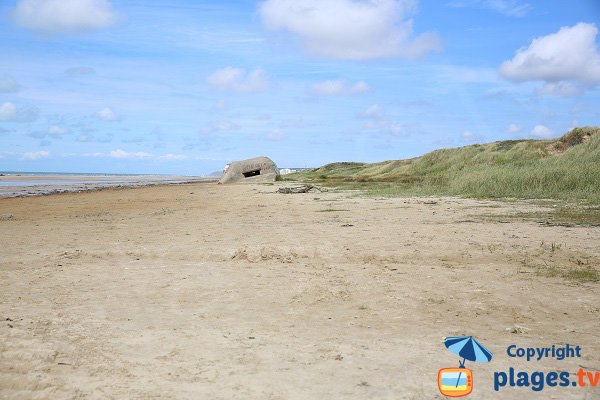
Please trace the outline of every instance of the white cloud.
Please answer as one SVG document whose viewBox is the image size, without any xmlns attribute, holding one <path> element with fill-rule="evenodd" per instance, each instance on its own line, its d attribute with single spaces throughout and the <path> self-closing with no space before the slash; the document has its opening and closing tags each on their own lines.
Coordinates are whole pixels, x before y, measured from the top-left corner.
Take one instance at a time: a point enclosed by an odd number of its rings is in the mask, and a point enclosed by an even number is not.
<svg viewBox="0 0 600 400">
<path fill-rule="evenodd" d="M 532 8 L 529 4 L 516 0 L 487 0 L 483 2 L 487 7 L 500 13 L 508 16 L 521 17 L 525 16 Z"/>
<path fill-rule="evenodd" d="M 115 121 L 119 119 L 119 116 L 111 109 L 107 107 L 97 112 L 96 115 L 98 118 L 104 121 Z"/>
<path fill-rule="evenodd" d="M 378 119 L 383 117 L 384 113 L 380 106 L 377 104 L 373 104 L 364 111 L 361 115 L 366 118 L 369 118 Z"/>
<path fill-rule="evenodd" d="M 47 158 L 50 154 L 50 152 L 48 151 L 37 151 L 33 152 L 25 152 L 20 159 L 23 160 L 38 160 L 43 158 Z"/>
<path fill-rule="evenodd" d="M 359 116 L 368 120 L 363 124 L 363 128 L 365 129 L 377 131 L 394 136 L 404 136 L 408 135 L 407 124 L 404 124 L 386 117 L 384 110 L 377 104 L 373 104 L 360 114 Z"/>
<path fill-rule="evenodd" d="M 578 96 L 584 93 L 585 89 L 583 86 L 569 82 L 556 82 L 552 83 L 548 82 L 541 87 L 536 89 L 535 93 L 540 96 L 554 95 L 559 96 L 567 97 Z"/>
<path fill-rule="evenodd" d="M 352 85 L 342 80 L 328 80 L 316 83 L 311 88 L 311 92 L 316 95 L 326 96 L 347 95 L 352 95 L 365 93 L 369 91 L 370 87 L 363 81 L 358 81 Z"/>
<path fill-rule="evenodd" d="M 507 130 L 508 133 L 517 133 L 521 131 L 522 129 L 519 125 L 512 123 L 508 125 Z"/>
<path fill-rule="evenodd" d="M 64 134 L 68 133 L 68 129 L 57 125 L 53 125 L 48 128 L 48 134 L 56 138 L 61 138 Z"/>
<path fill-rule="evenodd" d="M 79 135 L 78 135 L 76 139 L 77 142 L 85 143 L 92 142 L 96 139 L 94 137 L 92 134 L 88 133 L 83 133 Z"/>
<path fill-rule="evenodd" d="M 264 91 L 268 89 L 269 83 L 265 73 L 261 68 L 257 68 L 247 73 L 244 69 L 229 66 L 216 71 L 207 78 L 207 82 L 211 85 L 221 90 L 228 90 L 249 93 Z"/>
<path fill-rule="evenodd" d="M 8 102 L 6 102 L 1 105 L 0 106 L 0 121 L 9 121 L 16 116 L 17 111 L 17 107 L 12 103 Z"/>
<path fill-rule="evenodd" d="M 464 131 L 462 135 L 462 140 L 466 142 L 473 142 L 477 141 L 477 136 L 470 131 Z"/>
<path fill-rule="evenodd" d="M 127 152 L 121 149 L 110 151 L 109 155 L 111 158 L 122 159 L 133 159 L 144 160 L 151 159 L 155 157 L 153 154 L 145 152 Z"/>
<path fill-rule="evenodd" d="M 156 155 L 152 153 L 144 152 L 140 151 L 136 152 L 128 152 L 121 149 L 111 151 L 110 153 L 95 152 L 93 153 L 76 154 L 72 154 L 72 156 L 77 157 L 91 157 L 95 158 L 102 157 L 108 157 L 118 159 L 150 160 L 163 161 L 175 161 L 188 159 L 189 157 L 185 155 L 179 154 L 174 154 L 170 153 L 161 155 Z"/>
<path fill-rule="evenodd" d="M 188 158 L 187 156 L 180 154 L 172 154 L 171 153 L 162 155 L 156 157 L 156 160 L 161 161 L 173 161 L 184 160 Z"/>
<path fill-rule="evenodd" d="M 22 107 L 18 107 L 14 104 L 10 102 L 5 102 L 0 105 L 0 121 L 11 122 L 31 122 L 37 119 L 39 112 L 37 108 L 24 106 Z"/>
<path fill-rule="evenodd" d="M 116 23 L 118 19 L 118 15 L 113 9 L 110 1 L 106 0 L 18 0 L 13 14 L 13 18 L 16 24 L 39 33 L 54 34 L 69 33 L 91 31 L 108 27 Z"/>
<path fill-rule="evenodd" d="M 20 86 L 13 78 L 7 77 L 0 77 L 0 93 L 7 93 L 16 92 L 18 91 Z"/>
<path fill-rule="evenodd" d="M 227 109 L 227 105 L 226 101 L 221 99 L 222 100 L 219 100 L 214 103 L 213 104 L 211 108 L 214 110 L 222 111 Z"/>
<path fill-rule="evenodd" d="M 266 28 L 273 31 L 286 31 L 296 35 L 310 54 L 322 57 L 340 59 L 353 59 L 357 60 L 389 57 L 416 58 L 432 51 L 441 51 L 441 41 L 435 33 L 428 32 L 413 38 L 413 21 L 410 17 L 415 13 L 418 0 L 373 0 L 365 1 L 343 0 L 265 0 L 258 9 Z"/>
<path fill-rule="evenodd" d="M 541 125 L 536 125 L 532 130 L 530 134 L 530 136 L 537 138 L 548 138 L 552 136 L 552 132 L 549 128 L 545 126 L 540 124 Z"/>
<path fill-rule="evenodd" d="M 286 135 L 285 136 L 284 132 L 279 129 L 274 129 L 267 134 L 267 139 L 275 141 L 281 140 L 285 139 Z"/>
<path fill-rule="evenodd" d="M 239 129 L 239 125 L 238 125 L 231 121 L 227 120 L 218 120 L 220 121 L 215 121 L 211 122 L 208 131 L 213 132 L 223 132 L 235 130 Z"/>
<path fill-rule="evenodd" d="M 404 136 L 408 134 L 405 125 L 399 122 L 391 120 L 381 119 L 369 121 L 362 126 L 366 129 L 380 131 L 389 134 L 393 136 Z"/>
<path fill-rule="evenodd" d="M 525 3 L 518 0 L 456 0 L 445 4 L 450 7 L 459 8 L 474 6 L 489 9 L 500 13 L 507 16 L 518 17 L 523 17 L 533 8 L 527 3 Z"/>
<path fill-rule="evenodd" d="M 513 58 L 503 63 L 500 67 L 500 74 L 509 80 L 518 81 L 543 81 L 547 84 L 538 90 L 538 94 L 575 95 L 583 91 L 584 87 L 591 88 L 600 84 L 600 54 L 597 49 L 595 41 L 598 31 L 594 24 L 584 23 L 579 23 L 571 27 L 563 27 L 556 33 L 534 39 L 528 47 L 519 49 Z"/>
<path fill-rule="evenodd" d="M 462 140 L 466 142 L 473 142 L 482 141 L 483 139 L 483 137 L 474 133 L 470 131 L 464 131 L 462 135 Z"/>
</svg>

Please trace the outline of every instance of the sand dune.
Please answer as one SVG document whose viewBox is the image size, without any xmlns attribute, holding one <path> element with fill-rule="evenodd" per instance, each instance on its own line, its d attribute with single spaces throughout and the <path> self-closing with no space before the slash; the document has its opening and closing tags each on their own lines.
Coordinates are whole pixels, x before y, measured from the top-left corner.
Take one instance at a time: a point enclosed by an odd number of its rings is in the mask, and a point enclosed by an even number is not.
<svg viewBox="0 0 600 400">
<path fill-rule="evenodd" d="M 533 222 L 501 221 L 486 216 L 540 209 L 532 203 L 510 203 L 443 198 L 362 198 L 351 192 L 279 195 L 273 186 L 199 183 L 36 197 L 0 199 L 0 321 L 0 398 L 21 399 L 121 398 L 302 399 L 440 399 L 436 381 L 438 369 L 458 366 L 458 358 L 443 348 L 443 336 L 474 335 L 495 353 L 492 363 L 472 365 L 476 384 L 472 399 L 542 398 L 529 388 L 508 388 L 499 393 L 492 391 L 492 374 L 512 367 L 530 371 L 600 370 L 600 284 L 542 276 L 537 272 L 546 265 L 572 269 L 582 264 L 597 267 L 600 259 L 600 228 L 545 226 Z M 513 343 L 525 346 L 545 346 L 560 342 L 581 345 L 583 358 L 533 364 L 506 356 L 506 347 Z M 578 399 L 597 397 L 600 388 L 545 388 L 543 398 Z"/>
</svg>

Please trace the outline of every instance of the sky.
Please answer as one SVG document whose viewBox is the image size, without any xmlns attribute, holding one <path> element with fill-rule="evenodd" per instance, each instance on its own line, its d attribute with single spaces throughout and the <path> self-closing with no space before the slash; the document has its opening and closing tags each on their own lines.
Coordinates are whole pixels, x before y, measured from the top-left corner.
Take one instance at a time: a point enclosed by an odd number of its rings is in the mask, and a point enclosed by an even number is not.
<svg viewBox="0 0 600 400">
<path fill-rule="evenodd" d="M 3 0 L 0 4 L 0 171 L 140 173 L 203 175 L 222 169 L 227 162 L 262 155 L 270 156 L 280 167 L 315 167 L 334 161 L 373 162 L 414 157 L 435 149 L 510 139 L 559 137 L 575 126 L 600 125 L 600 0 L 275 0 L 253 1 L 178 0 Z"/>
</svg>

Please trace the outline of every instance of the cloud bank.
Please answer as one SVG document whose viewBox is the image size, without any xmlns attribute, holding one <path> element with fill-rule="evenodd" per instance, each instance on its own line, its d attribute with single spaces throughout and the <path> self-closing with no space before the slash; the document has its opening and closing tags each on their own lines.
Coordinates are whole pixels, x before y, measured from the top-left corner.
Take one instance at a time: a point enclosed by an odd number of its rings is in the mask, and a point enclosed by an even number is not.
<svg viewBox="0 0 600 400">
<path fill-rule="evenodd" d="M 598 31 L 597 27 L 593 24 L 587 23 L 579 23 L 571 27 L 563 27 L 558 32 L 534 39 L 529 46 L 519 49 L 513 58 L 503 63 L 500 67 L 500 74 L 505 78 L 516 82 L 531 81 L 541 81 L 546 83 L 539 89 L 537 94 L 571 96 L 580 94 L 586 89 L 593 88 L 600 84 L 600 56 L 595 41 Z"/>
<path fill-rule="evenodd" d="M 433 51 L 441 51 L 442 47 L 439 37 L 434 33 L 428 32 L 417 36 L 413 36 L 413 20 L 409 17 L 414 14 L 418 1 L 414 0 L 333 0 L 326 1 L 318 0 L 266 0 L 259 6 L 259 12 L 265 27 L 272 31 L 286 31 L 298 38 L 307 52 L 314 56 L 337 59 L 361 60 L 393 57 L 414 59 Z"/>
<path fill-rule="evenodd" d="M 12 16 L 15 23 L 24 28 L 43 34 L 59 34 L 92 31 L 108 27 L 116 23 L 119 15 L 113 10 L 111 3 L 107 0 L 18 0 Z"/>
</svg>

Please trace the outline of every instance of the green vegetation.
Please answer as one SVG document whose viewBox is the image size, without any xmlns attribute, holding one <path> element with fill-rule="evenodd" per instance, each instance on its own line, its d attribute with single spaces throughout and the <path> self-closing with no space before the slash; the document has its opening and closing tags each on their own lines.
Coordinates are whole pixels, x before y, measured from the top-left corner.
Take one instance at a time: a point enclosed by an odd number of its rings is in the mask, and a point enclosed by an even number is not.
<svg viewBox="0 0 600 400">
<path fill-rule="evenodd" d="M 600 281 L 600 273 L 590 266 L 565 268 L 560 268 L 556 266 L 551 266 L 549 267 L 538 267 L 535 273 L 539 276 L 552 277 L 556 277 L 582 283 L 587 282 L 596 282 Z"/>
<path fill-rule="evenodd" d="M 332 163 L 307 173 L 288 175 L 288 179 L 366 190 L 368 194 L 388 196 L 419 195 L 452 195 L 481 198 L 557 199 L 571 201 L 583 200 L 588 203 L 600 204 L 600 127 L 574 128 L 558 140 L 513 140 L 473 145 L 460 148 L 438 150 L 413 159 L 381 162 L 372 164 L 362 163 Z"/>
<path fill-rule="evenodd" d="M 567 207 L 561 206 L 563 207 L 556 208 L 550 216 L 548 224 L 559 224 L 572 223 L 582 225 L 589 225 L 600 226 L 600 207 L 596 206 L 573 206 Z"/>
<path fill-rule="evenodd" d="M 573 226 L 577 225 L 584 226 L 600 226 L 600 206 L 595 205 L 571 203 L 565 203 L 546 211 L 535 211 L 511 213 L 491 214 L 483 215 L 484 219 L 495 221 L 500 220 L 505 221 L 509 220 L 522 221 L 534 221 L 546 226 Z"/>
</svg>

